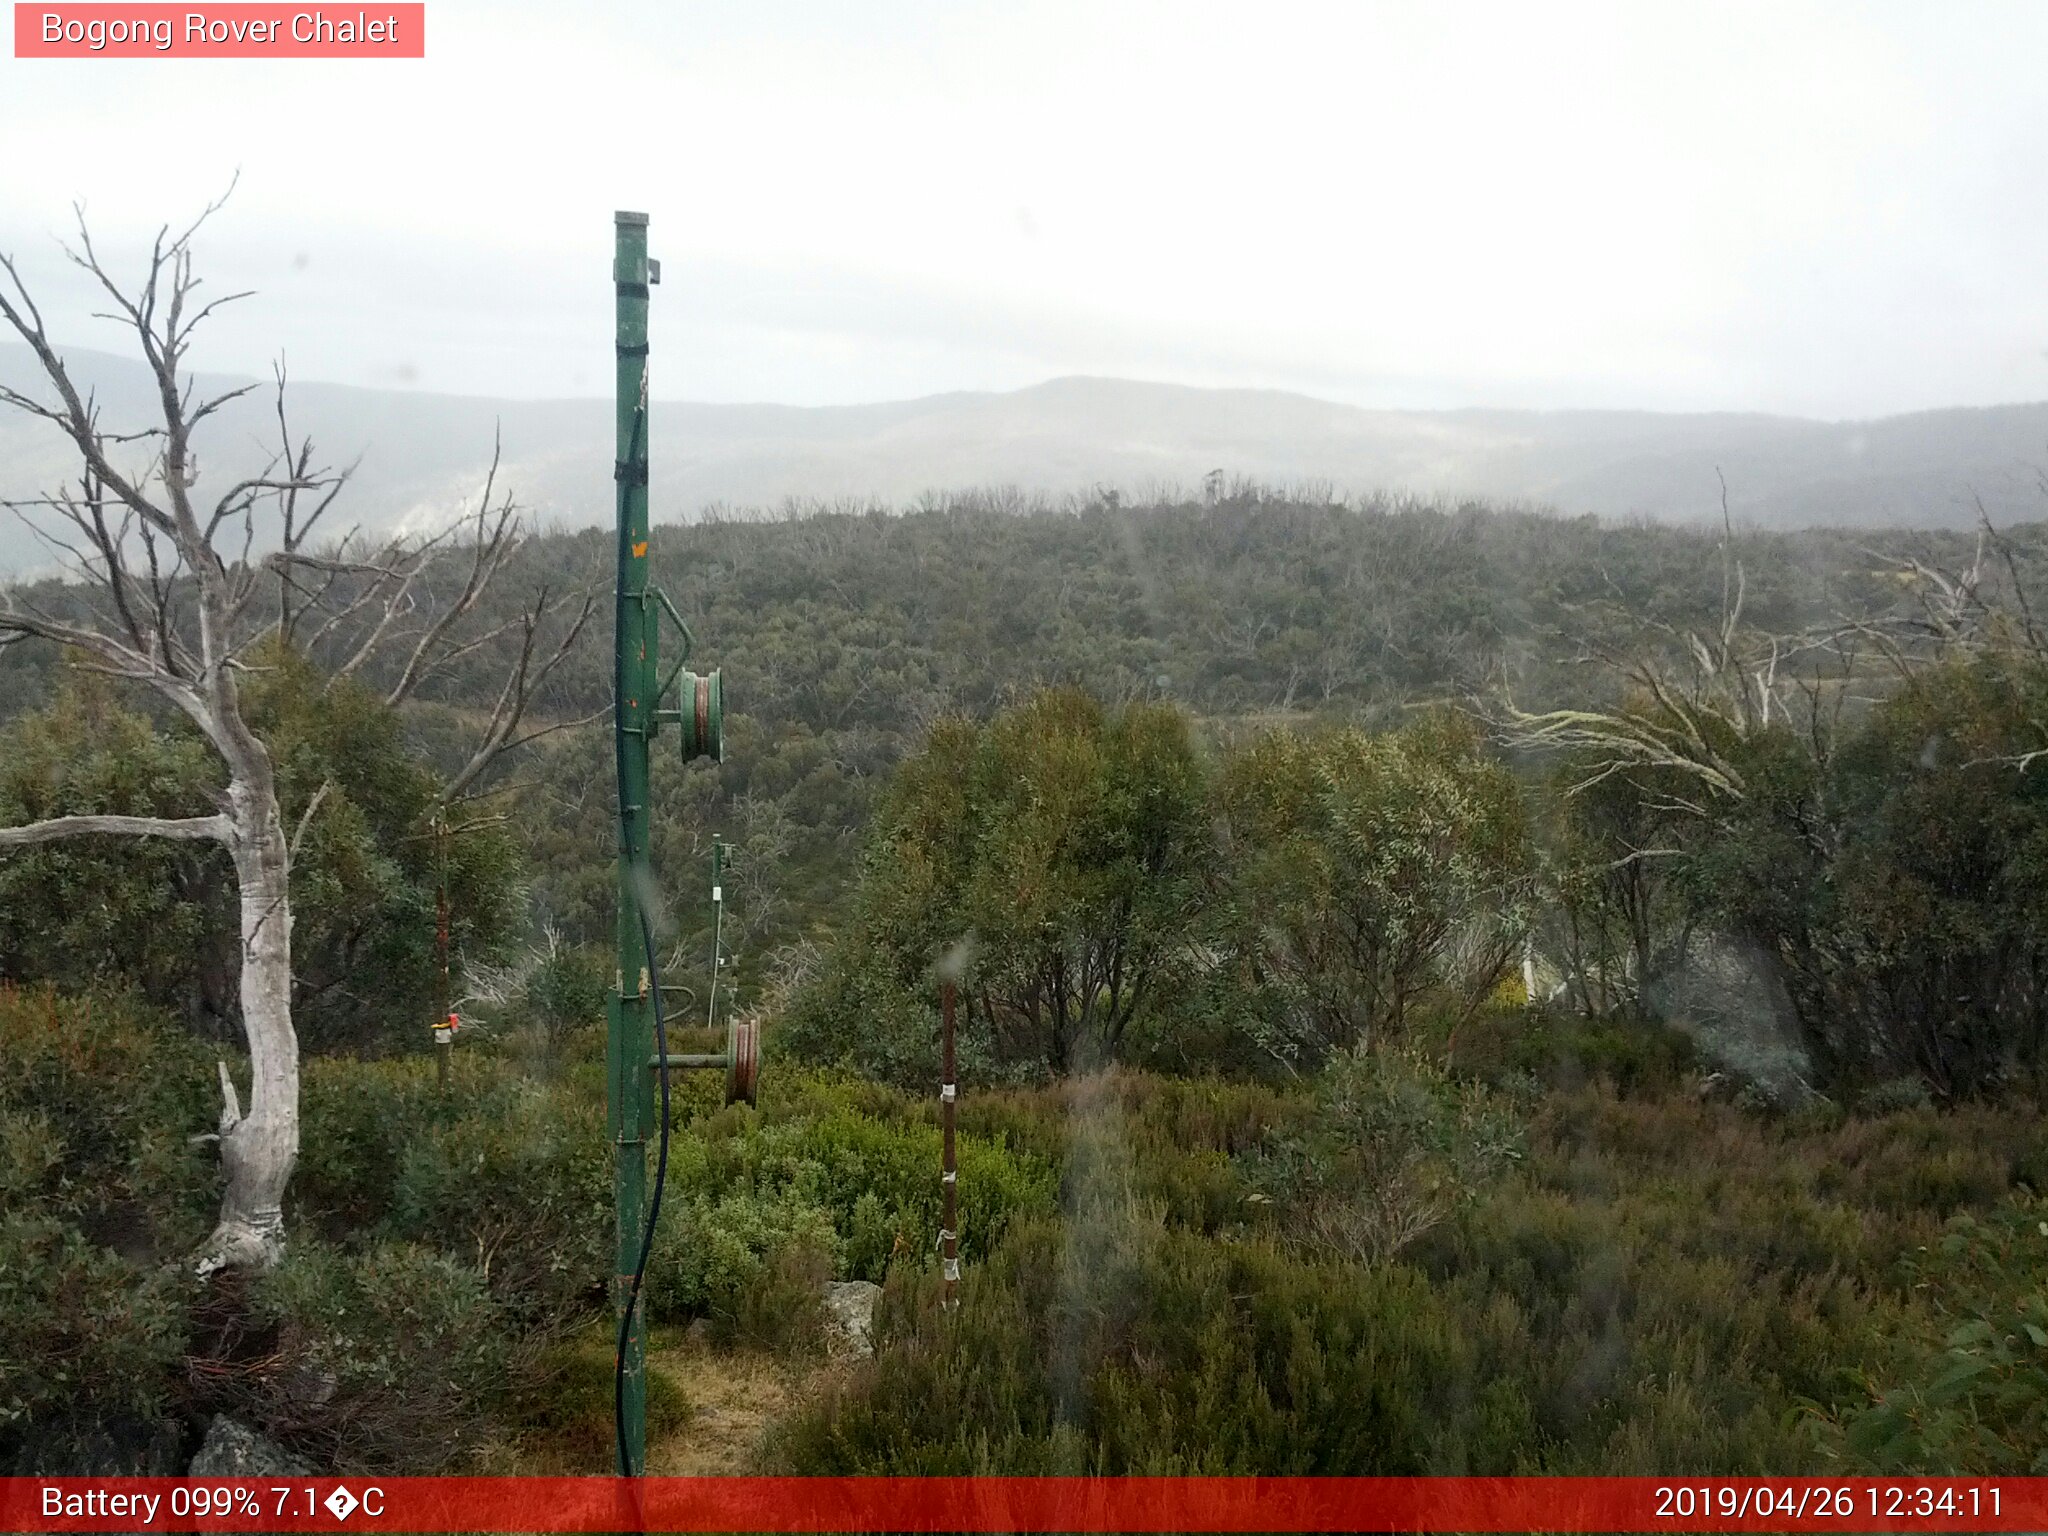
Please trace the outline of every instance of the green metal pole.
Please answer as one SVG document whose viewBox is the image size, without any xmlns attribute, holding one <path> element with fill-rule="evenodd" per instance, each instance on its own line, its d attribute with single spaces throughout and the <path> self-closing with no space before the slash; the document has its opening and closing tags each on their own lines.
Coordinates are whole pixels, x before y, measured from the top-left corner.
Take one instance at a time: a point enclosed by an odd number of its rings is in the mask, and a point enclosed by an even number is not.
<svg viewBox="0 0 2048 1536">
<path fill-rule="evenodd" d="M 616 1258 L 613 1285 L 615 1314 L 623 1334 L 618 1473 L 631 1476 L 645 1468 L 645 1302 L 625 1313 L 643 1238 L 647 1192 L 646 1140 L 655 1127 L 648 1061 L 653 1050 L 651 994 L 657 967 L 643 940 L 641 905 L 651 890 L 649 756 L 658 683 L 657 618 L 648 598 L 648 527 L 646 370 L 649 271 L 646 214 L 621 211 L 615 215 L 615 256 L 617 387 L 617 572 L 615 650 L 615 744 L 619 801 L 617 885 L 617 968 L 608 1021 L 608 1125 L 615 1148 Z"/>
</svg>

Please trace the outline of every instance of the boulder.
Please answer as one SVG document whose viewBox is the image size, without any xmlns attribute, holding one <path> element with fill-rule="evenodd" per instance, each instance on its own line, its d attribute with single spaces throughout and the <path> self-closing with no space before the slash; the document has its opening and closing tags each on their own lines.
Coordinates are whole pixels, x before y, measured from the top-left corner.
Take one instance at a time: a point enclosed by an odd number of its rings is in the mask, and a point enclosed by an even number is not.
<svg viewBox="0 0 2048 1536">
<path fill-rule="evenodd" d="M 191 1461 L 187 1477 L 229 1479 L 264 1476 L 304 1477 L 312 1475 L 310 1469 L 273 1441 L 254 1430 L 224 1415 L 216 1415 L 210 1422 L 203 1443 Z"/>
<path fill-rule="evenodd" d="M 873 1324 L 875 1309 L 881 1295 L 881 1286 L 865 1281 L 828 1282 L 824 1288 L 824 1301 L 828 1321 L 827 1336 L 829 1349 L 836 1355 L 863 1357 L 873 1354 Z"/>
</svg>

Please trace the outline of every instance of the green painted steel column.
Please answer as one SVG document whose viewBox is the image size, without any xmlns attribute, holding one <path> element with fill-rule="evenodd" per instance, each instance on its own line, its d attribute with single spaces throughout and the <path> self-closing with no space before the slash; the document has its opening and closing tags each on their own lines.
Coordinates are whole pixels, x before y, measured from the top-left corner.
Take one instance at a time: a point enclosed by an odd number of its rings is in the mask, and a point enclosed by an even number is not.
<svg viewBox="0 0 2048 1536">
<path fill-rule="evenodd" d="M 654 1047 L 650 990 L 657 972 L 643 941 L 642 903 L 651 897 L 649 755 L 658 683 L 657 620 L 648 598 L 647 357 L 649 282 L 646 214 L 620 211 L 615 216 L 617 399 L 617 578 L 615 646 L 615 742 L 619 804 L 617 967 L 608 1023 L 608 1124 L 615 1147 L 616 1258 L 613 1283 L 615 1317 L 625 1328 L 619 1474 L 632 1475 L 645 1467 L 645 1299 L 629 1321 L 624 1312 L 643 1237 L 647 1195 L 647 1139 L 655 1131 L 651 1076 L 646 1066 Z"/>
</svg>

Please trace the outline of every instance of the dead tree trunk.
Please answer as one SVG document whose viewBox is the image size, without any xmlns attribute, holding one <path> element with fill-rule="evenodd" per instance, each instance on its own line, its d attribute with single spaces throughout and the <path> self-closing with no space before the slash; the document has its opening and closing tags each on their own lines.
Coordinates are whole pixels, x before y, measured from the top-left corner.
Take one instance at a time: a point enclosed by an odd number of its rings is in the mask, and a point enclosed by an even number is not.
<svg viewBox="0 0 2048 1536">
<path fill-rule="evenodd" d="M 252 1074 L 247 1113 L 241 1112 L 224 1066 L 220 1149 L 226 1181 L 219 1221 L 201 1260 L 201 1268 L 258 1265 L 272 1261 L 282 1246 L 282 1201 L 298 1151 L 299 1059 L 291 1012 L 291 950 L 290 859 L 266 755 L 257 782 L 230 784 L 233 834 L 229 844 L 239 883 L 241 948 L 240 1003 Z"/>
</svg>

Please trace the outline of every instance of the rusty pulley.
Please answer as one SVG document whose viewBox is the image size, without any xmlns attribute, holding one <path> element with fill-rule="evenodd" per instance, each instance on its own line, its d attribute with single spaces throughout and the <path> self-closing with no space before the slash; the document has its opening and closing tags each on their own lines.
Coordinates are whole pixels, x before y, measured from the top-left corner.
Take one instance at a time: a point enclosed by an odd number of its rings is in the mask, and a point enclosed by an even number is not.
<svg viewBox="0 0 2048 1536">
<path fill-rule="evenodd" d="M 743 1102 L 752 1107 L 757 1101 L 759 1062 L 759 1021 L 754 1016 L 732 1018 L 728 1023 L 726 1054 L 727 1067 L 725 1101 L 729 1105 Z"/>
<path fill-rule="evenodd" d="M 701 757 L 723 762 L 723 713 L 722 677 L 719 669 L 703 674 L 685 671 L 681 674 L 677 713 L 680 729 L 681 753 L 685 762 Z"/>
</svg>

